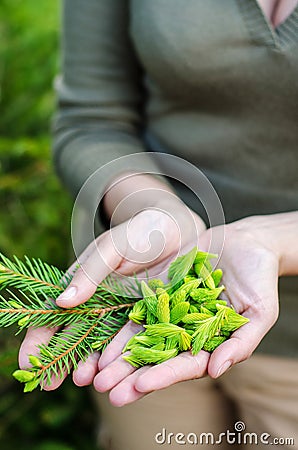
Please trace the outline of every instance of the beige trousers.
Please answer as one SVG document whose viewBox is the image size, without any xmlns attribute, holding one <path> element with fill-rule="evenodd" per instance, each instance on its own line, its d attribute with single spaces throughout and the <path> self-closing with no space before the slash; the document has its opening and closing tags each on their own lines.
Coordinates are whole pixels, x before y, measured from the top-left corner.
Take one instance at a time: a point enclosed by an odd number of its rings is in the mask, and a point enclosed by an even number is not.
<svg viewBox="0 0 298 450">
<path fill-rule="evenodd" d="M 289 359 L 258 355 L 254 355 L 249 360 L 234 367 L 217 381 L 207 378 L 183 382 L 161 391 L 150 394 L 135 403 L 119 408 L 114 407 L 109 403 L 107 395 L 95 394 L 95 399 L 101 411 L 101 421 L 99 440 L 101 448 L 107 450 L 150 450 L 162 448 L 174 449 L 191 448 L 208 448 L 218 446 L 223 449 L 229 448 L 233 445 L 240 449 L 253 448 L 298 449 L 298 361 Z"/>
</svg>

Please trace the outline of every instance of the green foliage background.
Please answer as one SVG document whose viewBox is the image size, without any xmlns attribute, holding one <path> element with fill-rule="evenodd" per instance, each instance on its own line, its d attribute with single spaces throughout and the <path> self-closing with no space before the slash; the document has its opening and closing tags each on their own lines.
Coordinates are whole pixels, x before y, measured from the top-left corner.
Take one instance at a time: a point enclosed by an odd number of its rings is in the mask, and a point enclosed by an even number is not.
<svg viewBox="0 0 298 450">
<path fill-rule="evenodd" d="M 59 71 L 58 56 L 58 43 L 60 3 L 56 0 L 1 0 L 0 7 L 0 191 L 0 251 L 10 257 L 14 254 L 21 257 L 25 254 L 43 259 L 62 268 L 67 268 L 70 251 L 70 218 L 72 201 L 60 185 L 53 171 L 50 147 L 50 121 L 56 103 L 52 87 L 54 75 Z M 88 389 L 75 388 L 70 381 L 54 393 L 39 392 L 23 395 L 21 386 L 10 376 L 17 367 L 17 353 L 22 336 L 15 337 L 10 329 L 0 331 L 0 450 L 12 450 L 18 448 L 22 450 L 82 450 L 95 448 L 95 413 Z"/>
</svg>

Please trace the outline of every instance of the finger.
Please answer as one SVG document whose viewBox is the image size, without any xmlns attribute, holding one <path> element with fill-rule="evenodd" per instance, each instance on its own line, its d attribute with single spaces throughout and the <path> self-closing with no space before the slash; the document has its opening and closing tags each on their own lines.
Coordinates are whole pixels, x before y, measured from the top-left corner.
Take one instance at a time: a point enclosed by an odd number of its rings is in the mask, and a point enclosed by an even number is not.
<svg viewBox="0 0 298 450">
<path fill-rule="evenodd" d="M 121 355 L 122 351 L 126 344 L 132 336 L 136 334 L 143 329 L 143 327 L 129 320 L 128 322 L 120 331 L 108 345 L 103 352 L 99 360 L 98 364 L 99 370 L 102 370 L 108 365 Z"/>
<path fill-rule="evenodd" d="M 45 378 L 45 379 L 41 384 L 43 390 L 46 391 L 51 391 L 55 390 L 59 387 L 61 386 L 65 379 L 68 375 L 68 371 L 64 368 L 62 371 L 58 371 L 58 375 L 53 375 L 49 378 Z"/>
<path fill-rule="evenodd" d="M 76 271 L 79 267 L 79 265 L 84 263 L 90 256 L 93 252 L 95 248 L 96 245 L 99 245 L 102 240 L 108 232 L 109 231 L 107 231 L 96 238 L 96 244 L 94 241 L 89 244 L 67 270 L 66 273 L 67 274 L 72 276 Z"/>
<path fill-rule="evenodd" d="M 98 352 L 94 352 L 94 353 L 89 355 L 86 361 L 79 361 L 77 369 L 73 373 L 73 383 L 80 387 L 83 386 L 91 385 L 98 371 L 98 360 L 100 356 Z"/>
<path fill-rule="evenodd" d="M 207 367 L 210 355 L 206 351 L 202 351 L 194 356 L 189 352 L 184 352 L 174 358 L 152 367 L 147 371 L 138 377 L 135 384 L 135 389 L 139 392 L 147 393 L 168 387 L 176 383 L 192 379 L 200 378 L 206 375 L 207 371 Z"/>
<path fill-rule="evenodd" d="M 119 357 L 97 374 L 94 380 L 94 386 L 97 391 L 102 393 L 108 391 L 112 389 L 119 383 L 130 375 L 137 370 L 129 363 L 123 359 L 123 355 L 120 355 Z"/>
<path fill-rule="evenodd" d="M 53 328 L 41 327 L 39 328 L 29 328 L 23 341 L 20 348 L 19 357 L 19 365 L 21 369 L 28 369 L 32 367 L 31 363 L 29 361 L 29 356 L 32 355 L 39 356 L 39 345 L 47 345 L 55 333 L 59 328 L 57 327 Z M 58 388 L 62 384 L 67 374 L 66 370 L 63 373 L 59 374 L 59 377 L 53 377 L 50 379 L 45 380 L 42 384 L 42 388 L 47 391 L 53 390 Z"/>
<path fill-rule="evenodd" d="M 208 367 L 208 374 L 213 378 L 217 378 L 226 372 L 233 365 L 249 358 L 273 324 L 275 320 L 268 319 L 267 316 L 261 318 L 248 311 L 245 315 L 251 320 L 249 322 L 233 333 L 229 339 L 223 343 L 212 353 Z"/>
<path fill-rule="evenodd" d="M 113 230 L 113 239 L 110 232 L 107 232 L 103 238 L 97 242 L 92 243 L 93 249 L 89 256 L 80 266 L 76 271 L 71 282 L 66 289 L 56 300 L 57 305 L 61 307 L 68 308 L 74 307 L 88 300 L 96 291 L 98 284 L 108 275 L 119 266 L 122 258 L 116 250 L 113 244 L 113 240 L 122 230 L 121 225 Z"/>
<path fill-rule="evenodd" d="M 28 328 L 26 335 L 21 345 L 19 353 L 19 365 L 21 369 L 27 369 L 33 366 L 29 363 L 29 355 L 33 355 L 38 356 L 39 352 L 38 345 L 42 344 L 47 345 L 50 340 L 55 333 L 58 329 L 58 327 L 51 328 L 43 327 L 38 328 Z"/>
<path fill-rule="evenodd" d="M 135 387 L 135 383 L 139 376 L 149 371 L 150 367 L 146 366 L 139 369 L 130 375 L 121 382 L 114 388 L 110 391 L 109 398 L 113 406 L 120 407 L 138 400 L 146 395 L 145 393 L 137 391 Z"/>
<path fill-rule="evenodd" d="M 232 365 L 247 359 L 257 347 L 265 335 L 270 329 L 277 319 L 278 313 L 278 304 L 277 267 L 273 266 L 270 258 L 259 270 L 258 276 L 254 278 L 253 289 L 250 283 L 247 284 L 244 293 L 242 285 L 247 276 L 247 266 L 241 271 L 241 263 L 238 269 L 236 280 L 230 276 L 227 285 L 227 291 L 234 305 L 238 305 L 238 312 L 241 312 L 241 304 L 248 305 L 242 314 L 251 321 L 232 334 L 231 338 L 219 346 L 212 354 L 208 368 L 208 372 L 211 377 L 217 378 L 227 371 Z"/>
</svg>

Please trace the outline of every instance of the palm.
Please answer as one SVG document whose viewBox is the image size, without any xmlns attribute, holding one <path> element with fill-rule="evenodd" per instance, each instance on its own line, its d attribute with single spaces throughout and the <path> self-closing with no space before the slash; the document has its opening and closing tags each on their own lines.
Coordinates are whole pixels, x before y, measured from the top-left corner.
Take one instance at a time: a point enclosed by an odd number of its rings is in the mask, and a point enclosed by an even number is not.
<svg viewBox="0 0 298 450">
<path fill-rule="evenodd" d="M 208 372 L 210 376 L 217 377 L 231 365 L 248 358 L 260 341 L 276 320 L 278 310 L 277 281 L 278 262 L 275 256 L 252 237 L 242 233 L 228 230 L 223 251 L 220 260 L 220 265 L 224 272 L 224 280 L 227 298 L 237 311 L 251 320 L 247 325 L 233 333 L 232 337 L 217 348 L 211 356 L 208 352 L 201 351 L 197 356 L 193 356 L 188 352 L 183 353 L 172 359 L 154 367 L 149 366 L 136 370 L 122 359 L 121 352 L 128 339 L 141 328 L 130 323 L 122 330 L 117 339 L 112 342 L 103 354 L 99 363 L 100 373 L 94 378 L 94 387 L 101 392 L 111 390 L 110 395 L 111 402 L 118 406 L 137 400 L 151 391 L 161 389 L 180 381 L 202 377 Z M 201 245 L 206 249 L 210 243 L 210 230 L 201 235 Z M 222 250 L 219 244 L 217 249 L 215 237 L 212 249 L 220 254 Z M 221 229 L 215 230 L 215 236 Z"/>
</svg>

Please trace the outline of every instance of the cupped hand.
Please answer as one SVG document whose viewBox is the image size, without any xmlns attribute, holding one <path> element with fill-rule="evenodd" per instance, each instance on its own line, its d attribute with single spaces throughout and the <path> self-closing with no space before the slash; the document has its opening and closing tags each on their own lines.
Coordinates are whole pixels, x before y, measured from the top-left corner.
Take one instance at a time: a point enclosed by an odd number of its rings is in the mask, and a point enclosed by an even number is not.
<svg viewBox="0 0 298 450">
<path fill-rule="evenodd" d="M 74 307 L 87 301 L 95 292 L 97 287 L 111 272 L 115 272 L 121 276 L 129 276 L 135 273 L 141 278 L 147 268 L 149 276 L 162 276 L 171 261 L 176 257 L 178 252 L 185 253 L 197 242 L 199 234 L 203 231 L 204 227 L 202 220 L 178 200 L 174 200 L 163 210 L 159 208 L 151 208 L 141 211 L 128 221 L 122 223 L 100 235 L 95 241 L 91 243 L 70 268 L 68 273 L 74 273 L 71 283 L 61 295 L 56 300 L 58 306 L 68 308 Z M 29 329 L 20 349 L 19 358 L 20 368 L 29 368 L 28 355 L 38 353 L 38 345 L 47 343 L 57 330 L 48 328 L 39 328 L 37 329 Z M 91 384 L 98 369 L 98 359 L 99 355 L 96 353 L 90 356 L 84 363 L 80 362 L 73 374 L 74 383 L 81 386 Z M 133 326 L 128 325 L 125 329 L 116 336 L 110 346 L 109 354 L 113 355 L 113 347 L 122 348 L 127 338 L 126 333 L 128 327 L 131 332 L 136 331 Z M 64 381 L 65 376 L 60 378 L 53 378 L 49 384 L 44 386 L 44 390 L 54 390 Z"/>
<path fill-rule="evenodd" d="M 212 354 L 202 351 L 197 356 L 192 356 L 190 352 L 185 352 L 170 360 L 155 366 L 147 366 L 137 370 L 122 358 L 121 352 L 129 338 L 136 332 L 141 329 L 129 322 L 114 340 L 106 348 L 99 360 L 99 373 L 95 376 L 94 383 L 95 389 L 100 392 L 110 391 L 110 401 L 116 406 L 121 406 L 132 402 L 153 391 L 159 390 L 181 381 L 202 377 L 208 374 L 213 378 L 217 378 L 233 365 L 248 358 L 278 318 L 278 293 L 279 255 L 275 248 L 269 219 L 256 217 L 239 221 L 224 227 L 225 237 L 224 247 L 222 243 L 223 228 L 218 227 L 205 231 L 200 237 L 200 246 L 205 249 L 211 248 L 212 252 L 216 252 L 220 255 L 219 266 L 224 271 L 223 283 L 226 287 L 225 294 L 227 300 L 235 309 L 239 313 L 250 319 L 249 322 L 232 334 L 231 338 L 219 346 Z"/>
</svg>

